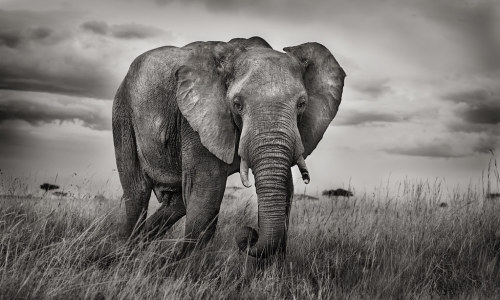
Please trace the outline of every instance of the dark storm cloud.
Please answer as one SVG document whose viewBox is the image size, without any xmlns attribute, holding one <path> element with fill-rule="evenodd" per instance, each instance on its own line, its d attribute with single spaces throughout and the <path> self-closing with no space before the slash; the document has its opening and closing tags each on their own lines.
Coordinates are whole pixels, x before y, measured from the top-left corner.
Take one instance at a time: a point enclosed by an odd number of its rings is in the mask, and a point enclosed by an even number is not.
<svg viewBox="0 0 500 300">
<path fill-rule="evenodd" d="M 500 35 L 498 17 L 500 10 L 498 1 L 481 0 L 474 3 L 466 1 L 431 1 L 425 2 L 425 17 L 446 27 L 452 28 L 455 33 L 461 35 L 465 44 L 475 51 L 474 55 L 478 58 L 478 67 L 486 71 L 498 70 L 500 66 L 500 60 L 498 55 L 500 52 Z"/>
<path fill-rule="evenodd" d="M 457 103 L 464 103 L 472 105 L 476 103 L 492 103 L 500 101 L 500 96 L 498 93 L 484 89 L 479 89 L 475 90 L 472 90 L 454 93 L 447 95 L 444 99 Z"/>
<path fill-rule="evenodd" d="M 36 28 L 31 28 L 24 30 L 0 30 L 0 46 L 5 46 L 11 48 L 15 48 L 27 42 L 32 41 L 37 41 L 44 40 L 52 34 L 53 30 L 47 27 L 34 27 Z"/>
<path fill-rule="evenodd" d="M 445 100 L 453 102 L 456 106 L 453 110 L 457 119 L 447 125 L 451 131 L 472 133 L 473 132 L 485 132 L 491 135 L 495 135 L 500 134 L 498 127 L 500 123 L 500 91 L 484 90 L 478 90 L 466 91 L 459 93 L 454 93 L 446 96 Z"/>
<path fill-rule="evenodd" d="M 485 124 L 473 124 L 465 122 L 462 118 L 460 120 L 447 123 L 447 128 L 452 132 L 476 133 L 486 132 L 490 132 L 492 133 L 496 131 L 500 134 L 500 127 L 497 128 L 499 129 L 494 129 L 498 126 L 489 125 Z"/>
<path fill-rule="evenodd" d="M 467 122 L 475 124 L 496 124 L 500 123 L 500 104 L 494 105 L 485 104 L 483 105 L 477 105 L 463 111 L 462 114 L 463 117 Z"/>
<path fill-rule="evenodd" d="M 358 87 L 358 90 L 368 95 L 376 98 L 380 96 L 389 91 L 389 89 L 388 87 L 383 85 L 369 84 L 370 85 L 366 85 Z"/>
<path fill-rule="evenodd" d="M 364 112 L 348 111 L 344 111 L 333 121 L 332 125 L 339 125 L 354 126 L 367 124 L 378 123 L 393 123 L 400 122 L 404 121 L 408 119 L 397 114 L 381 113 L 375 112 Z"/>
<path fill-rule="evenodd" d="M 56 73 L 52 70 L 47 70 L 44 65 L 31 63 L 28 61 L 15 61 L 10 60 L 0 61 L 0 89 L 16 90 L 23 91 L 38 91 L 71 95 L 108 99 L 112 98 L 117 86 L 117 82 L 112 82 L 112 77 L 107 71 L 102 69 L 96 62 L 90 62 L 85 60 L 79 61 L 77 57 L 66 59 L 67 65 L 63 66 Z M 54 68 L 58 65 L 54 63 Z M 78 72 L 73 71 L 78 69 Z"/>
<path fill-rule="evenodd" d="M 379 97 L 389 92 L 390 92 L 390 88 L 388 84 L 388 79 L 378 79 L 380 80 L 360 81 L 355 81 L 352 83 L 352 87 L 362 93 L 369 97 L 367 100 L 371 100 Z"/>
<path fill-rule="evenodd" d="M 111 99 L 116 91 L 123 74 L 118 74 L 116 66 L 121 64 L 120 59 L 128 54 L 134 45 L 123 47 L 121 40 L 142 39 L 166 34 L 166 32 L 156 28 L 134 23 L 127 24 L 109 25 L 105 22 L 92 21 L 81 24 L 82 13 L 72 12 L 63 10 L 40 12 L 26 10 L 20 11 L 12 11 L 0 10 L 0 90 L 36 91 L 104 99 Z M 95 38 L 93 35 L 84 34 L 83 29 L 96 35 L 104 35 L 116 38 L 112 41 Z"/>
<path fill-rule="evenodd" d="M 4 45 L 5 46 L 12 48 L 14 48 L 20 44 L 22 38 L 19 32 L 7 31 L 1 31 L 0 34 L 0 46 Z"/>
<path fill-rule="evenodd" d="M 107 23 L 102 21 L 87 21 L 81 25 L 81 28 L 92 32 L 96 34 L 107 35 L 108 33 L 109 27 Z"/>
<path fill-rule="evenodd" d="M 156 28 L 133 23 L 129 23 L 131 24 L 127 24 L 115 25 L 111 26 L 111 33 L 114 37 L 118 38 L 127 39 L 140 39 L 158 36 L 165 33 L 163 30 Z"/>
<path fill-rule="evenodd" d="M 436 158 L 451 158 L 462 157 L 467 156 L 462 153 L 458 153 L 454 152 L 453 148 L 448 144 L 440 143 L 435 143 L 433 144 L 423 145 L 419 145 L 412 147 L 405 148 L 401 147 L 397 147 L 383 150 L 385 152 L 392 154 L 411 156 L 433 157 Z"/>
<path fill-rule="evenodd" d="M 110 36 L 121 39 L 143 39 L 158 36 L 166 33 L 162 30 L 157 28 L 134 23 L 114 25 L 109 25 L 105 22 L 101 21 L 87 21 L 81 25 L 81 29 L 82 28 L 95 34 L 107 36 Z"/>
<path fill-rule="evenodd" d="M 52 29 L 45 27 L 40 27 L 33 29 L 30 36 L 36 39 L 44 39 L 49 36 L 52 32 Z"/>
<path fill-rule="evenodd" d="M 36 93 L 8 92 L 8 94 L 0 94 L 0 124 L 9 120 L 21 120 L 29 123 L 34 126 L 38 126 L 47 123 L 68 121 L 69 122 L 75 122 L 80 121 L 82 126 L 97 130 L 110 130 L 111 123 L 110 118 L 111 114 L 110 109 L 110 105 L 102 104 L 102 101 L 83 100 L 70 97 L 65 97 L 61 100 L 59 96 Z"/>
<path fill-rule="evenodd" d="M 236 5 L 234 6 L 237 6 L 245 3 L 237 3 L 240 2 L 239 0 L 235 1 L 227 1 L 221 0 L 223 1 L 209 0 L 185 0 L 184 3 L 193 3 L 198 2 L 203 3 L 210 7 L 212 3 L 218 2 L 222 2 L 224 5 L 220 6 L 223 8 L 232 8 L 235 3 Z M 169 4 L 175 2 L 182 2 L 178 0 L 152 0 L 156 3 L 160 5 L 164 5 Z M 262 2 L 260 0 L 256 0 L 255 3 L 260 2 Z"/>
<path fill-rule="evenodd" d="M 179 2 L 186 5 L 193 4 L 201 5 L 214 12 L 219 13 L 228 12 L 253 14 L 257 17 L 269 17 L 295 23 L 307 23 L 313 21 L 332 21 L 331 25 L 337 28 L 345 27 L 347 31 L 369 32 L 373 34 L 373 39 L 365 41 L 375 43 L 386 43 L 386 51 L 391 52 L 391 47 L 405 48 L 414 55 L 418 55 L 423 64 L 435 59 L 436 47 L 427 44 L 435 44 L 440 38 L 446 43 L 452 57 L 458 52 L 468 53 L 469 57 L 470 67 L 487 72 L 498 70 L 500 63 L 498 56 L 500 52 L 500 32 L 497 21 L 500 2 L 492 0 L 462 1 L 446 1 L 424 0 L 419 1 L 401 0 L 372 1 L 366 0 L 357 1 L 343 0 L 330 1 L 326 0 L 313 0 L 309 1 L 297 0 L 257 0 L 253 1 L 241 0 L 153 0 L 158 4 L 164 5 L 174 2 Z M 438 40 L 435 35 L 442 35 Z M 384 72 L 384 68 L 379 71 Z"/>
<path fill-rule="evenodd" d="M 308 13 L 312 11 L 316 12 L 316 16 L 321 12 L 326 13 L 324 9 L 333 7 L 327 0 L 311 1 L 310 2 L 297 0 L 287 1 L 286 2 L 278 0 L 255 0 L 251 1 L 243 0 L 152 0 L 159 5 L 165 5 L 175 2 L 179 2 L 183 4 L 194 4 L 198 3 L 203 5 L 208 9 L 212 11 L 234 11 L 245 10 L 245 12 L 250 12 L 262 14 L 272 14 L 277 17 L 287 17 L 291 15 L 302 15 L 305 20 L 315 16 Z M 336 11 L 329 11 L 330 15 Z"/>
<path fill-rule="evenodd" d="M 445 101 L 452 103 L 451 111 L 454 113 L 454 118 L 446 124 L 448 130 L 455 134 L 465 134 L 476 137 L 476 141 L 470 143 L 472 152 L 477 153 L 489 153 L 489 151 L 495 149 L 499 146 L 500 134 L 500 91 L 497 89 L 492 89 L 484 88 L 459 92 L 455 92 L 444 97 Z"/>
<path fill-rule="evenodd" d="M 33 10 L 6 10 L 0 9 L 0 28 L 3 30 L 16 30 L 29 28 L 35 24 L 39 27 L 51 27 L 55 24 L 64 24 L 80 16 L 81 12 L 65 10 L 31 11 Z"/>
<path fill-rule="evenodd" d="M 106 99 L 111 99 L 118 85 L 118 81 L 107 68 L 106 62 L 97 54 L 92 57 L 92 40 L 82 44 L 69 25 L 71 17 L 75 17 L 74 13 L 62 11 L 50 12 L 10 11 L 0 10 L 0 89 L 26 91 L 38 91 Z M 101 51 L 104 56 L 109 47 Z"/>
</svg>

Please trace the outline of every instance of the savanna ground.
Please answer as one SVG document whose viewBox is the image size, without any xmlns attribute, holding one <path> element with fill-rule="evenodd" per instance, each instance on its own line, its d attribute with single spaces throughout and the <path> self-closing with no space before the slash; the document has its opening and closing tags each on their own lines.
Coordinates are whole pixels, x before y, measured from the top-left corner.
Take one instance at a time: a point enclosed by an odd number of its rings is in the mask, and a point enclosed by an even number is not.
<svg viewBox="0 0 500 300">
<path fill-rule="evenodd" d="M 238 196 L 238 191 L 230 190 L 223 201 L 216 237 L 208 247 L 183 260 L 171 261 L 170 256 L 183 228 L 181 220 L 165 238 L 149 244 L 142 243 L 132 248 L 118 238 L 124 210 L 118 199 L 96 201 L 90 197 L 28 197 L 4 196 L 0 198 L 0 298 L 6 299 L 303 299 L 378 298 L 382 299 L 443 298 L 475 299 L 498 298 L 500 294 L 500 202 L 486 198 L 484 187 L 447 190 L 442 180 L 430 181 L 408 181 L 378 189 L 373 193 L 349 198 L 321 198 L 315 201 L 295 201 L 292 208 L 288 255 L 285 262 L 272 260 L 261 263 L 239 252 L 234 241 L 235 231 L 242 225 L 255 225 L 256 209 L 250 203 L 256 199 Z"/>
</svg>

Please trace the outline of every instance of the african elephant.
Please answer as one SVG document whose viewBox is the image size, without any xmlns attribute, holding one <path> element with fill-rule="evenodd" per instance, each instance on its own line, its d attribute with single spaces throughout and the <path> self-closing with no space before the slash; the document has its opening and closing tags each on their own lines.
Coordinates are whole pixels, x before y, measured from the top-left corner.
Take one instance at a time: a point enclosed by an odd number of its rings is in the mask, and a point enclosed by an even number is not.
<svg viewBox="0 0 500 300">
<path fill-rule="evenodd" d="M 243 185 L 249 186 L 248 173 L 250 167 L 254 173 L 258 204 L 258 231 L 244 226 L 237 235 L 237 243 L 240 249 L 255 257 L 263 258 L 279 253 L 286 253 L 287 228 L 293 190 L 291 167 L 297 164 L 305 182 L 309 183 L 309 175 L 304 159 L 314 150 L 338 110 L 344 83 L 345 73 L 328 49 L 317 43 L 307 43 L 277 51 L 259 36 L 246 39 L 239 38 L 224 42 L 194 42 L 180 48 L 168 46 L 146 52 L 134 60 L 114 99 L 112 122 L 116 160 L 122 187 L 126 211 L 126 235 L 134 235 L 145 227 L 149 233 L 160 234 L 186 215 L 182 256 L 187 255 L 198 245 L 204 246 L 214 234 L 221 202 L 228 176 L 239 171 Z M 146 221 L 146 213 L 152 190 L 163 205 Z"/>
</svg>

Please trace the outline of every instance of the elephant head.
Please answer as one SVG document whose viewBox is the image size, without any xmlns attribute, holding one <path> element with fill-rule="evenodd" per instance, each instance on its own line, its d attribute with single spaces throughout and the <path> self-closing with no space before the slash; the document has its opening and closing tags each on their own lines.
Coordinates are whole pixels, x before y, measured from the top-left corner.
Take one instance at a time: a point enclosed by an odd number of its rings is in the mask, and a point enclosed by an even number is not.
<svg viewBox="0 0 500 300">
<path fill-rule="evenodd" d="M 258 199 L 258 211 L 259 233 L 247 227 L 242 229 L 238 243 L 240 248 L 255 257 L 266 257 L 275 253 L 280 242 L 286 238 L 286 209 L 287 177 L 293 165 L 298 164 L 305 182 L 309 183 L 309 175 L 304 160 L 316 147 L 337 112 L 341 99 L 345 73 L 328 49 L 317 43 L 307 43 L 292 47 L 283 48 L 285 52 L 274 51 L 262 38 L 254 37 L 249 39 L 234 39 L 227 43 L 217 42 L 189 44 L 183 48 L 193 52 L 188 62 L 177 70 L 177 102 L 181 112 L 194 130 L 198 132 L 203 145 L 218 158 L 229 164 L 238 156 L 241 162 L 240 173 L 243 185 L 248 186 L 248 169 L 252 167 Z"/>
</svg>

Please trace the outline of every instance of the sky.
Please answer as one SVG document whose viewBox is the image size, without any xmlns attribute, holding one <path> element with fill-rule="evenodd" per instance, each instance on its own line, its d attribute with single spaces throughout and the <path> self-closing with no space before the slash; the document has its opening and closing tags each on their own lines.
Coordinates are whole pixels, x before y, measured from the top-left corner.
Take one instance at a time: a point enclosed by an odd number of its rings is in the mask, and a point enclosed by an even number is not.
<svg viewBox="0 0 500 300">
<path fill-rule="evenodd" d="M 500 127 L 500 2 L 493 0 L 423 0 L 419 1 L 395 0 L 288 1 L 284 0 L 189 0 L 185 1 L 165 0 L 108 0 L 104 1 L 0 0 L 0 178 L 5 182 L 23 178 L 34 185 L 47 181 L 99 191 L 119 189 L 111 131 L 111 115 L 112 99 L 132 60 L 145 51 L 165 45 L 182 46 L 193 41 L 214 40 L 227 41 L 235 37 L 261 36 L 276 50 L 306 42 L 318 42 L 330 49 L 347 74 L 342 101 L 339 112 L 317 148 L 307 160 L 311 175 L 311 184 L 307 186 L 308 193 L 314 194 L 330 188 L 350 187 L 356 191 L 367 192 L 387 182 L 441 180 L 451 187 L 479 182 L 492 156 L 490 150 L 499 149 Z M 306 188 L 294 170 L 296 191 L 301 192 Z M 241 185 L 238 175 L 229 178 L 229 185 Z"/>
</svg>

